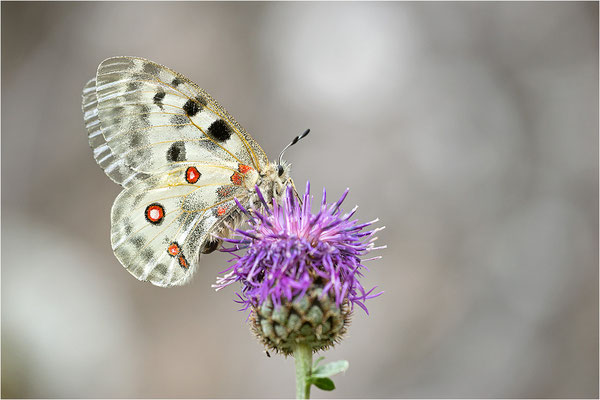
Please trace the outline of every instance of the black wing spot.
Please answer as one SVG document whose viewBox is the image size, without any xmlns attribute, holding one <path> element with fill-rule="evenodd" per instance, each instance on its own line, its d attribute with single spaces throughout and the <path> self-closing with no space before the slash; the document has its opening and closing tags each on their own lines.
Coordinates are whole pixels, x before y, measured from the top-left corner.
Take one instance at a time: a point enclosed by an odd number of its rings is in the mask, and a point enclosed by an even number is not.
<svg viewBox="0 0 600 400">
<path fill-rule="evenodd" d="M 112 125 L 120 125 L 122 122 L 122 118 L 119 116 L 115 116 L 111 121 Z"/>
<path fill-rule="evenodd" d="M 149 113 L 145 113 L 145 114 L 138 115 L 140 119 L 143 127 L 147 127 L 151 126 L 150 118 Z"/>
<path fill-rule="evenodd" d="M 207 151 L 212 152 L 218 152 L 223 150 L 220 146 L 212 141 L 204 141 L 203 143 L 203 147 L 205 147 Z"/>
<path fill-rule="evenodd" d="M 134 148 L 136 147 L 140 147 L 143 145 L 143 141 L 144 137 L 141 133 L 137 132 L 131 135 L 130 146 Z"/>
<path fill-rule="evenodd" d="M 136 151 L 133 151 L 125 157 L 126 162 L 130 162 L 131 163 L 135 162 L 135 160 L 140 160 L 147 159 L 153 156 L 149 149 L 145 148 L 141 148 Z"/>
<path fill-rule="evenodd" d="M 127 86 L 127 90 L 131 92 L 131 91 L 135 91 L 139 89 L 140 88 L 142 83 L 138 81 L 130 81 Z"/>
<path fill-rule="evenodd" d="M 145 193 L 141 193 L 137 195 L 136 195 L 133 200 L 133 206 L 137 206 L 143 200 L 145 196 Z"/>
<path fill-rule="evenodd" d="M 183 115 L 172 115 L 170 119 L 170 122 L 175 125 L 176 128 L 180 129 L 189 124 L 189 121 L 187 117 Z"/>
<path fill-rule="evenodd" d="M 182 80 L 177 77 L 172 80 L 171 85 L 174 87 L 176 87 L 182 83 Z"/>
<path fill-rule="evenodd" d="M 164 91 L 160 90 L 157 92 L 153 98 L 153 100 L 154 104 L 155 104 L 161 108 L 162 111 L 163 107 L 163 102 L 162 102 L 166 94 Z"/>
<path fill-rule="evenodd" d="M 118 107 L 114 107 L 111 112 L 112 115 L 119 115 L 124 113 L 125 111 L 125 107 L 123 106 L 116 106 Z"/>
<path fill-rule="evenodd" d="M 196 99 L 197 102 L 203 106 L 206 106 L 207 104 L 207 100 L 203 97 L 201 95 L 197 95 L 195 99 Z"/>
<path fill-rule="evenodd" d="M 127 221 L 124 225 L 124 231 L 126 235 L 130 235 L 133 231 L 133 226 L 128 222 Z"/>
<path fill-rule="evenodd" d="M 114 207 L 112 211 L 113 216 L 111 217 L 115 220 L 118 220 L 123 215 L 125 210 L 124 209 L 122 206 L 117 206 L 119 207 Z"/>
<path fill-rule="evenodd" d="M 155 76 L 159 74 L 160 69 L 157 65 L 153 63 L 148 62 L 146 63 L 145 63 L 143 67 L 143 71 L 148 74 L 155 75 Z"/>
<path fill-rule="evenodd" d="M 144 261 L 149 262 L 153 260 L 154 258 L 154 252 L 150 249 L 146 249 L 141 253 L 141 257 Z"/>
<path fill-rule="evenodd" d="M 219 119 L 214 121 L 208 129 L 207 134 L 212 138 L 219 142 L 223 142 L 227 140 L 231 137 L 232 133 L 231 129 L 227 123 L 223 119 Z"/>
<path fill-rule="evenodd" d="M 167 275 L 168 271 L 168 267 L 164 264 L 161 263 L 156 265 L 155 269 L 158 273 L 159 274 L 163 276 Z"/>
<path fill-rule="evenodd" d="M 187 100 L 183 107 L 184 112 L 190 117 L 196 115 L 200 110 L 201 112 L 201 106 L 195 101 L 191 99 L 190 99 L 188 100 Z"/>
<path fill-rule="evenodd" d="M 140 114 L 139 116 L 144 126 L 149 126 L 151 125 L 150 118 L 150 107 L 146 105 L 141 105 L 139 108 Z"/>
<path fill-rule="evenodd" d="M 185 143 L 182 141 L 177 141 L 172 144 L 167 152 L 166 157 L 168 162 L 177 162 L 186 160 L 186 154 Z"/>
<path fill-rule="evenodd" d="M 138 250 L 142 248 L 144 246 L 145 242 L 144 237 L 140 235 L 138 235 L 131 238 L 131 242 Z"/>
</svg>

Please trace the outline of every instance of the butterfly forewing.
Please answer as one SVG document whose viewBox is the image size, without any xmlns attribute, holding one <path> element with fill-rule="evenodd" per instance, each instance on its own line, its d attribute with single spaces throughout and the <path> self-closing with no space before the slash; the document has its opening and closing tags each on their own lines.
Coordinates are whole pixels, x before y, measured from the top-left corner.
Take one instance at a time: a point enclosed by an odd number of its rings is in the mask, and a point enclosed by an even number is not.
<svg viewBox="0 0 600 400">
<path fill-rule="evenodd" d="M 105 139 L 112 151 L 125 161 L 127 165 L 140 172 L 151 173 L 172 163 L 191 160 L 212 162 L 223 160 L 252 166 L 259 171 L 268 161 L 264 153 L 256 143 L 209 95 L 186 78 L 165 67 L 147 60 L 121 57 L 106 60 L 99 66 L 96 81 L 98 113 Z"/>
<path fill-rule="evenodd" d="M 94 157 L 98 164 L 103 168 L 105 172 L 113 181 L 126 187 L 149 177 L 148 174 L 136 171 L 126 164 L 124 158 L 115 156 L 108 144 L 102 131 L 102 126 L 98 114 L 98 105 L 96 93 L 96 81 L 94 77 L 85 86 L 83 92 L 83 103 L 84 121 L 88 130 L 88 135 L 89 143 L 93 151 Z"/>
</svg>

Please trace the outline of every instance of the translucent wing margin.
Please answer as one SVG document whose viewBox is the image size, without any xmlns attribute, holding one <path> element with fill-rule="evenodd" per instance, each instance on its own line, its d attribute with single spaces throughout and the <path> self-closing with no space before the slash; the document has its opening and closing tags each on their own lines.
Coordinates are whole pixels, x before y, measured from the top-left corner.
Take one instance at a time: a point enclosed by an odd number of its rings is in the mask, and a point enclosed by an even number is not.
<svg viewBox="0 0 600 400">
<path fill-rule="evenodd" d="M 244 202 L 248 195 L 248 190 L 232 183 L 229 177 L 236 169 L 220 166 L 196 165 L 183 164 L 164 171 L 146 180 L 123 190 L 116 200 L 112 209 L 111 240 L 114 253 L 126 269 L 139 280 L 149 281 L 155 285 L 164 287 L 184 284 L 190 279 L 198 263 L 200 249 L 209 240 L 216 227 L 222 228 L 228 221 L 232 222 L 239 211 L 234 201 L 234 196 Z M 190 168 L 202 169 L 202 173 L 190 174 Z M 191 179 L 195 184 L 188 183 Z"/>
<path fill-rule="evenodd" d="M 98 105 L 96 93 L 96 81 L 93 77 L 85 86 L 83 92 L 83 102 L 82 107 L 84 115 L 84 120 L 88 133 L 88 139 L 95 159 L 108 176 L 115 182 L 125 187 L 127 187 L 148 177 L 148 174 L 142 173 L 136 171 L 126 164 L 124 159 L 114 155 L 106 140 L 102 131 L 102 126 L 98 114 Z"/>
<path fill-rule="evenodd" d="M 86 99 L 84 93 L 84 108 L 88 108 L 90 124 L 99 121 L 103 144 L 96 145 L 96 149 L 108 147 L 113 161 L 139 173 L 150 174 L 179 162 L 193 161 L 212 162 L 226 161 L 253 166 L 259 172 L 269 162 L 262 149 L 252 138 L 210 95 L 182 75 L 168 68 L 145 59 L 129 57 L 117 57 L 105 60 L 99 66 L 95 82 L 96 106 L 92 105 L 93 99 L 91 94 Z M 92 80 L 85 89 L 92 91 Z M 89 107 L 85 106 L 87 100 Z"/>
</svg>

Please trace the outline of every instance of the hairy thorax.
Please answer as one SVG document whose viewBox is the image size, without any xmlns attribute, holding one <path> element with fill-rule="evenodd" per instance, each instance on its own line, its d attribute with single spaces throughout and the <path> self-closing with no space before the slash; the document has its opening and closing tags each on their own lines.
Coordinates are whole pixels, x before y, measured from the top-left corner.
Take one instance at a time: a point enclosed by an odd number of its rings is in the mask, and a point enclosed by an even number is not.
<svg viewBox="0 0 600 400">
<path fill-rule="evenodd" d="M 281 166 L 275 163 L 270 163 L 259 175 L 259 179 L 255 182 L 267 203 L 271 203 L 273 198 L 280 199 L 284 194 L 286 187 L 291 184 L 290 171 L 290 165 L 284 162 Z M 254 188 L 252 188 L 253 194 L 252 204 L 256 205 L 255 201 L 258 201 L 258 196 L 256 193 Z"/>
<path fill-rule="evenodd" d="M 256 190 L 257 186 L 267 204 L 270 206 L 274 198 L 277 201 L 283 197 L 287 186 L 293 185 L 290 175 L 290 165 L 284 161 L 281 165 L 274 163 L 270 163 L 259 172 L 253 169 L 249 169 L 244 172 L 243 180 L 239 183 L 248 190 L 248 201 L 238 200 L 250 207 L 258 209 L 264 207 Z M 201 253 L 210 253 L 218 248 L 221 243 L 220 238 L 230 237 L 233 231 L 243 223 L 242 212 L 239 208 L 235 207 L 224 219 L 222 224 L 218 225 L 219 229 L 210 233 L 209 237 L 205 240 L 201 249 Z"/>
</svg>

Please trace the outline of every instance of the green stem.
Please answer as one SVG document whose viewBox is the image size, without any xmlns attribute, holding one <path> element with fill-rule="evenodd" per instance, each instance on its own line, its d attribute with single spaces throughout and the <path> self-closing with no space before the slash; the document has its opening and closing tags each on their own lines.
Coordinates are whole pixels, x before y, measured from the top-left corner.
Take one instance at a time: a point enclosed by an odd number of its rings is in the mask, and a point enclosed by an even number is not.
<svg viewBox="0 0 600 400">
<path fill-rule="evenodd" d="M 294 349 L 293 356 L 294 354 L 296 373 L 296 399 L 310 399 L 310 385 L 309 378 L 311 374 L 312 364 L 312 348 L 305 344 L 298 344 Z"/>
</svg>

